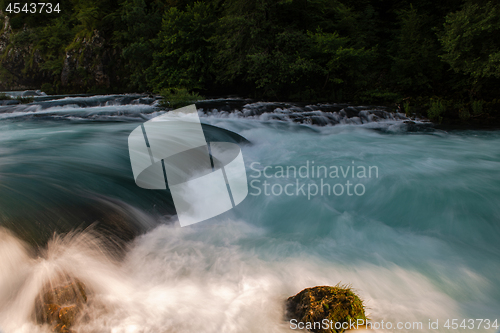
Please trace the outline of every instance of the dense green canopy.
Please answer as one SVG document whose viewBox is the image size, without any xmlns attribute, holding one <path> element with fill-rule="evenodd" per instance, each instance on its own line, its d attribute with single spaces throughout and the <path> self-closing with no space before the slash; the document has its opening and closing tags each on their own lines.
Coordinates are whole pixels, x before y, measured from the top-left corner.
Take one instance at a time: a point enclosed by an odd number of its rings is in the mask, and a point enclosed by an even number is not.
<svg viewBox="0 0 500 333">
<path fill-rule="evenodd" d="M 12 29 L 7 46 L 3 50 L 0 82 L 11 82 L 20 75 L 35 76 L 32 71 L 43 72 L 38 81 L 54 91 L 160 91 L 166 88 L 181 88 L 209 95 L 236 94 L 274 99 L 304 100 L 355 101 L 371 103 L 401 103 L 408 112 L 416 104 L 432 106 L 432 100 L 438 100 L 444 111 L 449 100 L 457 102 L 451 108 L 468 107 L 475 101 L 495 102 L 500 80 L 500 5 L 493 1 L 453 0 L 438 1 L 330 0 L 68 0 L 61 4 L 61 13 L 8 14 Z M 23 74 L 15 73 L 16 67 L 9 64 L 10 48 L 24 48 Z M 95 72 L 103 73 L 107 79 L 97 80 Z M 4 10 L 10 2 L 3 0 L 1 4 Z"/>
</svg>

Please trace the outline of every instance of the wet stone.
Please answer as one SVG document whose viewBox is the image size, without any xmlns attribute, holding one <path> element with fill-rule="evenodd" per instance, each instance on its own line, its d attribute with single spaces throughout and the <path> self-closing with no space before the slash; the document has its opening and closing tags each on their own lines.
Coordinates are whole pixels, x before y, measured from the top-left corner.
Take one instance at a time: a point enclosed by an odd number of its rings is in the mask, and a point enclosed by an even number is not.
<svg viewBox="0 0 500 333">
<path fill-rule="evenodd" d="M 80 281 L 74 280 L 72 282 L 54 287 L 46 287 L 42 293 L 35 302 L 35 314 L 36 322 L 40 324 L 51 324 L 53 333 L 76 333 L 70 329 L 77 321 L 84 305 L 87 301 L 87 291 L 85 285 Z"/>
</svg>

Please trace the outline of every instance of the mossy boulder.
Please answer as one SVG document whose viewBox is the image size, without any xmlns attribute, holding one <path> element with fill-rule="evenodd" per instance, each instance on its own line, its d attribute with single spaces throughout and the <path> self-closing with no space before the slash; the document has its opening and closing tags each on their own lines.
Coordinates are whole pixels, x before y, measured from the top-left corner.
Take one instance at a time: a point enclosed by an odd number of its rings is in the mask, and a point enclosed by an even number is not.
<svg viewBox="0 0 500 333">
<path fill-rule="evenodd" d="M 84 305 L 87 301 L 87 291 L 85 285 L 81 281 L 75 280 L 55 287 L 46 286 L 35 302 L 35 312 L 36 322 L 40 324 L 48 324 L 52 325 L 52 332 L 57 333 L 68 333 L 73 332 L 70 328 L 74 325 L 79 316 Z"/>
<path fill-rule="evenodd" d="M 308 328 L 311 332 L 322 333 L 340 333 L 346 330 L 342 327 L 342 323 L 352 323 L 360 319 L 366 321 L 364 306 L 362 301 L 352 290 L 349 286 L 320 286 L 304 289 L 296 295 L 289 298 L 286 303 L 287 313 L 287 319 L 290 320 L 294 319 L 298 322 L 307 323 L 311 323 Z M 325 329 L 323 325 L 314 325 L 314 323 L 323 323 L 326 318 L 331 324 Z"/>
</svg>

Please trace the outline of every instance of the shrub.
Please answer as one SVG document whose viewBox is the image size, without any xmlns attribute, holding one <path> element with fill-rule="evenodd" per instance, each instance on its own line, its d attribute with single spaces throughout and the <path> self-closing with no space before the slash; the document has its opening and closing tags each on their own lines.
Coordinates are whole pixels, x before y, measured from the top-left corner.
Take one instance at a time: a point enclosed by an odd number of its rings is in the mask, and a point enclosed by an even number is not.
<svg viewBox="0 0 500 333">
<path fill-rule="evenodd" d="M 52 84 L 46 82 L 41 85 L 41 91 L 45 92 L 46 94 L 51 95 L 55 93 L 54 89 L 52 85 Z"/>
<path fill-rule="evenodd" d="M 27 104 L 33 102 L 34 100 L 34 98 L 32 97 L 23 97 L 20 96 L 16 97 L 16 99 L 17 100 L 21 103 L 23 104 Z"/>
<path fill-rule="evenodd" d="M 459 108 L 459 118 L 463 120 L 468 120 L 470 117 L 471 116 L 469 110 L 464 106 Z"/>
<path fill-rule="evenodd" d="M 201 100 L 204 98 L 197 93 L 193 92 L 189 92 L 186 88 L 169 88 L 168 89 L 164 89 L 160 91 L 160 95 L 162 95 L 163 99 L 160 103 L 163 107 L 177 108 L 193 104 L 197 101 Z"/>
<path fill-rule="evenodd" d="M 471 107 L 474 115 L 478 115 L 483 113 L 483 107 L 484 101 L 481 100 L 481 101 L 476 100 L 471 102 Z"/>
<path fill-rule="evenodd" d="M 411 115 L 411 108 L 410 103 L 409 101 L 405 101 L 403 104 L 403 109 L 405 113 L 405 114 L 407 117 Z"/>
<path fill-rule="evenodd" d="M 446 109 L 443 101 L 439 99 L 435 100 L 431 100 L 431 104 L 429 110 L 428 108 L 427 114 L 428 116 L 431 121 L 441 123 L 442 119 L 443 119 L 442 115 L 443 115 Z"/>
</svg>

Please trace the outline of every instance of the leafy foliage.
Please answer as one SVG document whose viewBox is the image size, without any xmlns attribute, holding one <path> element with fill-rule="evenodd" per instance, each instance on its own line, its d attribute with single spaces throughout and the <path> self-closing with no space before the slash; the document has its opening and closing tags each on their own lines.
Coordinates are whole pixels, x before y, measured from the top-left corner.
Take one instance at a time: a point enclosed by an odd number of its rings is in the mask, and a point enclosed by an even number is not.
<svg viewBox="0 0 500 333">
<path fill-rule="evenodd" d="M 443 46 L 443 53 L 442 58 L 457 72 L 468 74 L 476 78 L 490 77 L 492 76 L 500 78 L 500 43 L 498 36 L 500 33 L 500 4 L 490 1 L 485 4 L 471 2 L 467 2 L 461 10 L 447 15 L 443 31 L 440 35 L 440 40 Z"/>
<path fill-rule="evenodd" d="M 439 99 L 435 100 L 433 99 L 432 98 L 430 107 L 427 112 L 428 117 L 433 121 L 441 122 L 443 118 L 442 116 L 446 110 L 446 109 L 445 105 L 443 101 Z"/>
<path fill-rule="evenodd" d="M 165 107 L 177 108 L 193 104 L 203 98 L 202 96 L 196 93 L 190 93 L 187 89 L 181 88 L 173 88 L 169 89 L 162 89 L 159 94 L 163 96 L 163 100 L 161 100 L 161 105 Z"/>
<path fill-rule="evenodd" d="M 125 0 L 122 4 L 116 19 L 119 24 L 119 28 L 115 29 L 113 33 L 114 46 L 121 50 L 121 56 L 124 60 L 127 67 L 129 80 L 128 85 L 131 89 L 148 90 L 148 85 L 145 79 L 147 69 L 150 67 L 153 60 L 154 40 L 161 28 L 162 14 L 166 6 L 159 1 L 131 0 Z"/>
<path fill-rule="evenodd" d="M 62 3 L 60 14 L 8 14 L 9 26 L 5 17 L 0 15 L 3 37 L 7 41 L 0 56 L 0 82 L 11 84 L 37 77 L 36 83 L 57 92 L 85 90 L 96 91 L 104 88 L 97 83 L 95 73 L 112 78 L 108 90 L 121 91 L 175 91 L 181 95 L 190 91 L 213 95 L 237 94 L 262 98 L 313 101 L 350 101 L 408 106 L 406 113 L 427 112 L 434 120 L 483 118 L 498 114 L 497 94 L 500 84 L 500 5 L 490 0 L 397 1 L 357 0 L 69 0 Z M 60 85 L 64 78 L 74 84 L 65 88 Z M 0 0 L 0 4 L 4 10 L 9 1 Z M 89 41 L 96 42 L 89 48 Z M 73 62 L 68 66 L 70 55 Z"/>
<path fill-rule="evenodd" d="M 160 31 L 154 42 L 158 47 L 158 51 L 153 54 L 153 61 L 149 71 L 150 85 L 157 91 L 167 87 L 180 87 L 188 89 L 201 89 L 210 82 L 210 70 L 212 57 L 211 46 L 208 40 L 212 33 L 215 18 L 209 5 L 201 2 L 197 2 L 192 5 L 188 5 L 184 11 L 174 7 L 170 8 L 164 15 Z"/>
<path fill-rule="evenodd" d="M 402 91 L 407 92 L 427 93 L 432 92 L 435 82 L 441 78 L 443 64 L 436 55 L 439 54 L 439 47 L 437 39 L 431 29 L 431 20 L 429 16 L 418 12 L 411 4 L 409 8 L 401 10 L 398 13 L 400 28 L 396 35 L 394 42 L 392 58 L 394 62 L 391 68 L 391 72 L 394 79 L 395 83 Z"/>
</svg>

